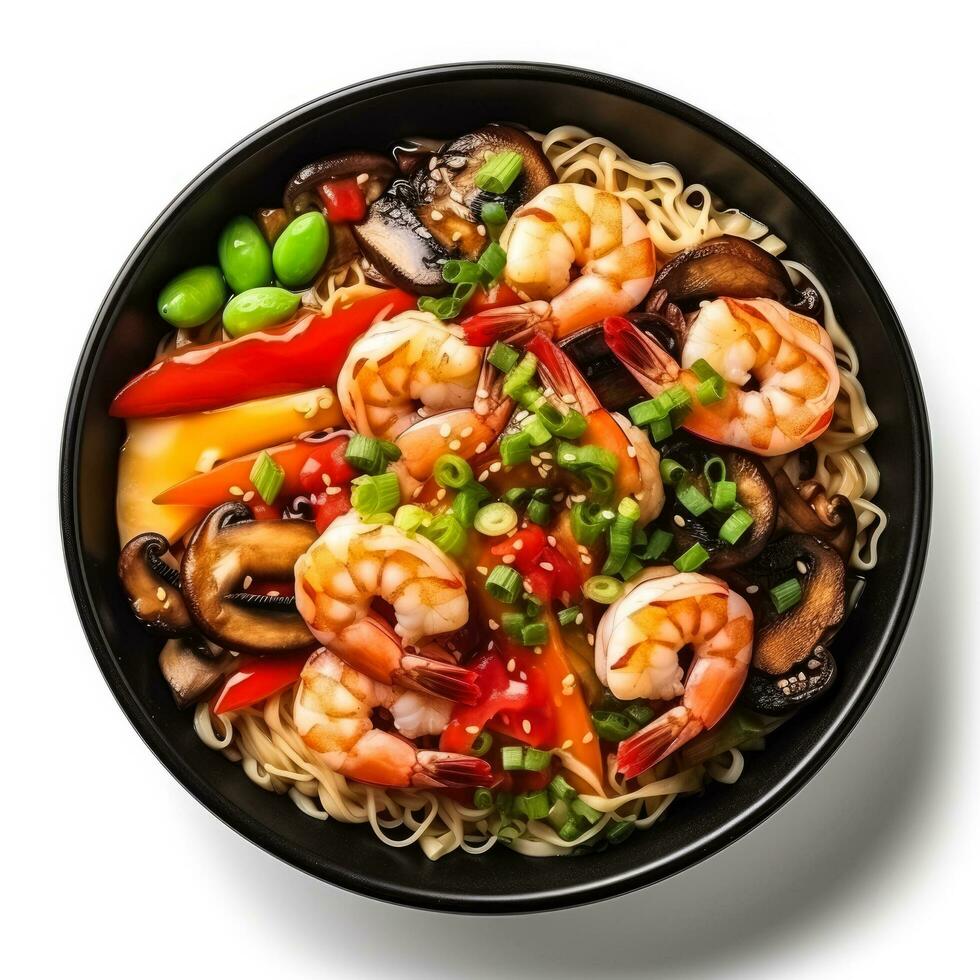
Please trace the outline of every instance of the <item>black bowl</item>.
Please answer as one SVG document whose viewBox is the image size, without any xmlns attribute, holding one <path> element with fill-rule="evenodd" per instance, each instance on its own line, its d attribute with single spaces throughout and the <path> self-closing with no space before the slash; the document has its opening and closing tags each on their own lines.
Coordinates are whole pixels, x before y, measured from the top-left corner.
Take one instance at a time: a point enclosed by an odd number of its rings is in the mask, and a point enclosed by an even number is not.
<svg viewBox="0 0 980 980">
<path fill-rule="evenodd" d="M 924 563 L 930 508 L 930 457 L 925 406 L 915 365 L 896 313 L 866 260 L 833 216 L 790 172 L 755 145 L 712 117 L 659 92 L 626 81 L 577 69 L 529 64 L 472 64 L 422 69 L 355 85 L 292 111 L 245 139 L 205 170 L 170 204 L 135 248 L 111 287 L 88 336 L 70 393 L 62 451 L 62 516 L 66 561 L 79 613 L 100 669 L 130 721 L 167 768 L 209 809 L 250 840 L 312 875 L 364 894 L 424 908 L 471 912 L 517 912 L 562 907 L 616 895 L 682 870 L 744 835 L 800 789 L 837 748 L 868 705 L 896 652 L 909 617 Z M 891 517 L 878 562 L 858 607 L 835 642 L 841 675 L 831 694 L 780 729 L 763 753 L 751 755 L 743 777 L 734 786 L 714 785 L 702 796 L 677 801 L 661 825 L 601 854 L 558 860 L 528 859 L 499 848 L 480 858 L 458 853 L 432 864 L 416 849 L 394 850 L 379 843 L 367 827 L 312 821 L 289 802 L 255 787 L 238 768 L 204 746 L 192 732 L 189 715 L 177 711 L 157 667 L 158 644 L 135 623 L 116 580 L 117 537 L 113 504 L 117 458 L 124 428 L 106 414 L 111 397 L 128 378 L 147 364 L 162 330 L 154 303 L 159 286 L 182 267 L 213 260 L 214 241 L 229 216 L 279 200 L 284 183 L 301 164 L 325 152 L 350 147 L 383 148 L 405 134 L 456 135 L 489 120 L 518 121 L 538 130 L 571 122 L 609 137 L 640 159 L 673 161 L 689 181 L 699 181 L 765 222 L 792 245 L 789 254 L 813 267 L 822 278 L 862 357 L 867 395 L 882 425 L 872 447 L 883 474 L 879 501 Z"/>
</svg>

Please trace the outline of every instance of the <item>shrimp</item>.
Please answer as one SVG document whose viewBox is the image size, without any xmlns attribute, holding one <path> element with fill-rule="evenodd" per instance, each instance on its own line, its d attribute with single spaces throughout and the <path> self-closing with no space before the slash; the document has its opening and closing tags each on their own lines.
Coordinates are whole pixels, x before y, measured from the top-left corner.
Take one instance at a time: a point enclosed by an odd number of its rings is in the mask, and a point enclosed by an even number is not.
<svg viewBox="0 0 980 980">
<path fill-rule="evenodd" d="M 513 401 L 503 394 L 503 379 L 489 362 L 485 360 L 480 376 L 473 403 L 466 408 L 459 408 L 420 418 L 402 432 L 395 441 L 402 455 L 393 468 L 399 476 L 403 493 L 407 495 L 432 475 L 437 460 L 444 453 L 452 453 L 466 459 L 481 455 L 497 438 L 505 428 L 513 412 Z"/>
<path fill-rule="evenodd" d="M 723 297 L 703 305 L 690 326 L 679 366 L 657 343 L 620 316 L 605 321 L 605 336 L 610 348 L 649 393 L 655 396 L 672 384 L 681 383 L 691 396 L 692 408 L 682 423 L 684 428 L 708 440 L 768 456 L 791 453 L 817 438 L 831 422 L 840 381 L 832 340 L 817 322 L 768 299 L 740 300 Z M 699 379 L 692 368 L 700 360 L 706 361 L 726 382 L 724 396 L 715 402 L 704 406 L 695 394 Z M 745 387 L 753 382 L 759 390 Z"/>
<path fill-rule="evenodd" d="M 617 763 L 619 772 L 629 779 L 644 772 L 704 730 L 712 728 L 727 713 L 745 682 L 752 656 L 753 614 L 746 600 L 717 578 L 695 573 L 677 573 L 672 567 L 649 568 L 626 586 L 626 591 L 603 615 L 596 632 L 595 657 L 597 676 L 618 699 L 668 700 L 680 697 L 681 702 L 619 745 Z M 693 646 L 693 658 L 685 678 L 677 656 L 686 645 Z"/>
<path fill-rule="evenodd" d="M 330 650 L 348 665 L 379 683 L 414 690 L 443 699 L 471 704 L 475 703 L 480 695 L 475 673 L 459 666 L 435 644 L 430 644 L 418 653 L 406 651 L 391 626 L 375 614 L 369 614 L 341 631 L 329 644 Z"/>
<path fill-rule="evenodd" d="M 427 704 L 417 696 L 377 682 L 349 666 L 327 649 L 315 652 L 303 669 L 293 705 L 293 715 L 297 730 L 304 743 L 321 757 L 331 770 L 359 781 L 391 787 L 461 788 L 488 785 L 492 779 L 492 772 L 486 760 L 460 754 L 421 750 L 405 737 L 373 727 L 372 711 L 380 706 L 390 710 L 402 735 L 417 737 L 427 734 L 438 734 L 448 721 L 448 711 L 437 704 Z"/>
<path fill-rule="evenodd" d="M 420 640 L 457 630 L 468 621 L 469 607 L 464 578 L 455 562 L 424 537 L 411 537 L 393 525 L 371 525 L 362 523 L 354 510 L 334 520 L 318 539 L 298 559 L 295 566 L 296 607 L 316 638 L 328 647 L 342 631 L 365 618 L 375 597 L 392 605 L 396 620 L 394 631 L 404 645 L 416 645 Z"/>
<path fill-rule="evenodd" d="M 572 183 L 551 185 L 514 213 L 500 238 L 507 255 L 503 279 L 526 302 L 521 305 L 480 312 L 463 323 L 469 343 L 485 343 L 524 327 L 535 326 L 554 337 L 561 338 L 608 316 L 624 314 L 640 304 L 651 287 L 656 271 L 656 257 L 647 227 L 630 205 L 612 193 L 584 185 Z"/>
<path fill-rule="evenodd" d="M 564 405 L 577 404 L 588 423 L 582 442 L 600 445 L 614 453 L 619 461 L 615 479 L 616 497 L 620 499 L 633 494 L 640 507 L 640 521 L 643 525 L 656 517 L 662 509 L 665 497 L 659 466 L 660 456 L 645 433 L 624 416 L 606 410 L 570 358 L 544 335 L 539 333 L 527 344 L 527 349 L 539 359 L 539 374 L 545 382 L 561 399 Z"/>
<path fill-rule="evenodd" d="M 338 376 L 337 393 L 341 408 L 350 425 L 360 434 L 394 440 L 414 422 L 431 414 L 473 406 L 484 360 L 485 349 L 468 345 L 459 327 L 443 323 L 430 313 L 414 310 L 405 312 L 389 320 L 373 324 L 352 346 Z"/>
</svg>

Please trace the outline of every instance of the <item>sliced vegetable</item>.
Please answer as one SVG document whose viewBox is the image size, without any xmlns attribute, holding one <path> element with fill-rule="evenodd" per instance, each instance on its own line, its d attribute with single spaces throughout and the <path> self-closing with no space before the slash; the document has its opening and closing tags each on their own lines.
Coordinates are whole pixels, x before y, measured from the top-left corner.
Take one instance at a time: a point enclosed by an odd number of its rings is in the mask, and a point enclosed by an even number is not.
<svg viewBox="0 0 980 980">
<path fill-rule="evenodd" d="M 257 658 L 242 658 L 237 671 L 229 677 L 214 703 L 213 712 L 218 715 L 248 707 L 268 698 L 289 686 L 298 680 L 308 658 L 307 653 L 281 656 Z"/>
</svg>

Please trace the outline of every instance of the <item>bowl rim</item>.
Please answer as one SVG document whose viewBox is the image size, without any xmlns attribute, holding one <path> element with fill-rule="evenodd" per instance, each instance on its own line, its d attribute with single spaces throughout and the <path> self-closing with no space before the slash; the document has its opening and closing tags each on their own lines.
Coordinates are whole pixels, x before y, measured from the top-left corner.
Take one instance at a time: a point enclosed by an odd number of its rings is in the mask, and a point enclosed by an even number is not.
<svg viewBox="0 0 980 980">
<path fill-rule="evenodd" d="M 88 332 L 70 387 L 61 445 L 59 497 L 63 547 L 71 591 L 90 648 L 108 686 L 137 733 L 178 782 L 217 817 L 248 840 L 296 868 L 322 880 L 368 897 L 429 910 L 472 913 L 516 913 L 557 909 L 609 898 L 669 877 L 713 855 L 762 823 L 802 788 L 832 756 L 871 703 L 897 653 L 919 589 L 930 530 L 932 486 L 931 446 L 924 393 L 908 340 L 884 288 L 855 243 L 833 215 L 797 177 L 762 148 L 716 118 L 672 96 L 642 84 L 592 70 L 556 64 L 510 61 L 486 61 L 436 65 L 396 72 L 346 86 L 302 104 L 253 131 L 209 164 L 172 199 L 135 245 L 112 282 Z M 877 641 L 865 682 L 855 690 L 826 730 L 775 784 L 727 823 L 690 841 L 686 846 L 623 872 L 570 886 L 505 895 L 443 894 L 438 889 L 401 885 L 351 869 L 320 864 L 312 852 L 292 843 L 223 796 L 181 757 L 123 676 L 98 617 L 81 548 L 77 486 L 82 419 L 115 309 L 124 301 L 142 257 L 183 206 L 263 142 L 314 117 L 328 108 L 435 82 L 491 80 L 502 75 L 518 80 L 566 83 L 594 88 L 668 113 L 715 138 L 774 180 L 831 240 L 868 295 L 895 345 L 905 373 L 914 426 L 910 448 L 913 470 L 921 490 L 908 531 L 909 544 L 885 630 Z"/>
</svg>

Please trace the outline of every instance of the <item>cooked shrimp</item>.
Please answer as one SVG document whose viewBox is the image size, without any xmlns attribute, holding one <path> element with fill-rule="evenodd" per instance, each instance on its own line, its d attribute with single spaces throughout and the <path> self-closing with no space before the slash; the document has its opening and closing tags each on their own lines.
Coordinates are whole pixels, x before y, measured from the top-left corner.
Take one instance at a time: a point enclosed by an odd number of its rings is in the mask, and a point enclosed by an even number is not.
<svg viewBox="0 0 980 980">
<path fill-rule="evenodd" d="M 664 490 L 659 467 L 660 457 L 645 433 L 623 415 L 606 410 L 570 358 L 546 337 L 539 332 L 526 347 L 539 359 L 539 372 L 546 384 L 560 398 L 564 405 L 576 405 L 586 418 L 588 426 L 582 438 L 583 443 L 599 445 L 613 452 L 619 461 L 615 477 L 616 498 L 634 496 L 640 507 L 640 523 L 646 523 L 659 515 L 664 503 Z"/>
<path fill-rule="evenodd" d="M 466 459 L 482 454 L 504 430 L 513 412 L 513 401 L 503 394 L 503 379 L 489 363 L 485 361 L 475 393 L 475 398 L 469 406 L 446 411 L 421 418 L 402 432 L 395 441 L 402 455 L 393 468 L 400 476 L 403 493 L 408 494 L 432 475 L 437 460 L 443 453 L 452 453 Z"/>
<path fill-rule="evenodd" d="M 551 185 L 513 214 L 500 239 L 507 256 L 503 280 L 527 302 L 522 305 L 480 312 L 463 323 L 470 343 L 485 343 L 525 326 L 537 326 L 553 337 L 563 337 L 608 316 L 621 315 L 636 307 L 645 297 L 652 284 L 656 270 L 654 248 L 645 223 L 627 203 L 611 193 L 587 186 L 572 183 Z"/>
<path fill-rule="evenodd" d="M 752 655 L 753 615 L 748 603 L 718 578 L 695 573 L 676 573 L 672 567 L 648 569 L 627 585 L 625 594 L 608 608 L 597 627 L 595 650 L 597 676 L 618 699 L 669 700 L 680 697 L 681 702 L 619 745 L 618 772 L 630 779 L 651 767 L 701 732 L 714 726 L 730 709 L 746 678 Z M 693 658 L 685 676 L 677 656 L 686 645 L 693 647 Z"/>
<path fill-rule="evenodd" d="M 383 786 L 444 788 L 488 785 L 493 777 L 486 760 L 458 754 L 420 750 L 406 738 L 439 733 L 448 721 L 448 713 L 440 704 L 420 706 L 419 695 L 412 694 L 406 699 L 405 692 L 373 680 L 347 665 L 330 651 L 320 650 L 313 655 L 304 667 L 294 700 L 293 715 L 298 732 L 307 746 L 322 757 L 329 768 L 347 777 Z M 388 708 L 405 737 L 374 728 L 371 711 L 380 707 Z"/>
<path fill-rule="evenodd" d="M 393 629 L 377 615 L 368 614 L 339 633 L 329 644 L 330 650 L 350 666 L 376 681 L 387 685 L 415 690 L 443 699 L 473 704 L 479 696 L 475 673 L 458 665 L 433 643 L 418 653 L 405 650 Z"/>
<path fill-rule="evenodd" d="M 605 324 L 605 335 L 610 348 L 650 394 L 656 396 L 670 384 L 681 383 L 691 395 L 692 407 L 682 427 L 706 439 L 768 456 L 790 453 L 815 440 L 830 424 L 841 379 L 830 337 L 817 322 L 768 299 L 738 300 L 724 297 L 703 305 L 690 326 L 679 366 L 654 340 L 621 317 L 609 318 Z M 718 401 L 704 406 L 695 395 L 699 379 L 690 368 L 702 358 L 726 381 L 725 395 Z M 752 382 L 759 390 L 746 388 Z"/>
<path fill-rule="evenodd" d="M 317 640 L 329 646 L 342 631 L 366 617 L 374 598 L 381 598 L 393 607 L 396 620 L 394 631 L 407 646 L 461 628 L 468 619 L 469 607 L 463 576 L 453 560 L 426 538 L 410 536 L 392 525 L 370 525 L 362 523 L 354 510 L 336 519 L 295 563 L 296 605 Z"/>
<path fill-rule="evenodd" d="M 403 313 L 390 320 L 374 324 L 354 343 L 338 376 L 337 393 L 342 410 L 349 423 L 358 433 L 393 440 L 414 422 L 431 414 L 472 406 L 477 392 L 485 350 L 467 344 L 459 327 L 443 323 L 430 313 L 415 310 Z"/>
</svg>

